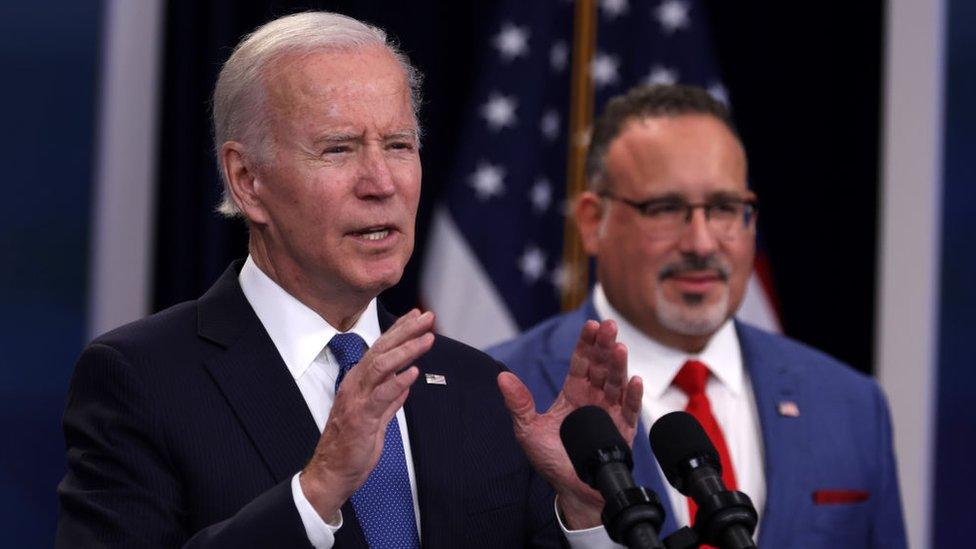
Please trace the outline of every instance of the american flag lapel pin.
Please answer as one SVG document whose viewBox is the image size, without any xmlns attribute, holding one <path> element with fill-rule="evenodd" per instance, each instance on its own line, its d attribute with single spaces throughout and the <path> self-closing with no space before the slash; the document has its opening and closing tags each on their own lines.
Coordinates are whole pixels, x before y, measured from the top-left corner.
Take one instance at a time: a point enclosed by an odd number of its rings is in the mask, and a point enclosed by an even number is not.
<svg viewBox="0 0 976 549">
<path fill-rule="evenodd" d="M 439 374 L 425 373 L 425 379 L 426 383 L 432 385 L 447 385 L 447 381 L 445 375 Z"/>
<path fill-rule="evenodd" d="M 785 400 L 778 403 L 777 409 L 780 416 L 786 417 L 795 418 L 800 416 L 800 411 L 798 406 L 794 401 Z"/>
</svg>

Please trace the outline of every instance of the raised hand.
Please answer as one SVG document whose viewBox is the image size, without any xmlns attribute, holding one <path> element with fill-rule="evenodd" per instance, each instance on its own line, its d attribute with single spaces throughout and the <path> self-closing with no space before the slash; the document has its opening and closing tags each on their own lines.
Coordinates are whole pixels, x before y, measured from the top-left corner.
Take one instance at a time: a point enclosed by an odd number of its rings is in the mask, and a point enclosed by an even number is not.
<svg viewBox="0 0 976 549">
<path fill-rule="evenodd" d="M 602 496 L 578 479 L 559 437 L 559 428 L 564 418 L 575 409 L 587 405 L 600 406 L 609 414 L 625 439 L 631 444 L 637 429 L 643 388 L 640 377 L 627 378 L 627 350 L 623 344 L 616 342 L 617 326 L 611 319 L 600 323 L 591 320 L 585 324 L 571 358 L 569 371 L 563 386 L 549 410 L 542 414 L 537 413 L 531 393 L 513 373 L 505 372 L 499 375 L 498 383 L 507 407 L 512 415 L 516 437 L 536 470 L 548 480 L 559 496 L 559 505 L 570 528 L 578 529 L 599 525 L 603 504 Z"/>
<path fill-rule="evenodd" d="M 334 516 L 343 503 L 364 483 L 378 461 L 382 451 L 386 427 L 408 396 L 410 387 L 420 374 L 418 368 L 410 364 L 429 350 L 434 342 L 433 327 L 434 313 L 413 310 L 396 321 L 393 326 L 380 336 L 355 367 L 351 369 L 344 379 L 311 460 L 302 472 L 300 478 L 302 491 L 319 515 L 327 519 Z"/>
</svg>

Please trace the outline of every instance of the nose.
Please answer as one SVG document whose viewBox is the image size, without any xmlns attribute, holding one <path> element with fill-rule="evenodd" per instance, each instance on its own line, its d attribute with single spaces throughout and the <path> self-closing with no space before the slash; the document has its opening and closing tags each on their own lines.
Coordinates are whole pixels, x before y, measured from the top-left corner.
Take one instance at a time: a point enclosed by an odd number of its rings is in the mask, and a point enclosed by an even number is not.
<svg viewBox="0 0 976 549">
<path fill-rule="evenodd" d="M 691 212 L 691 216 L 683 229 L 679 243 L 679 248 L 681 252 L 696 255 L 700 257 L 705 257 L 710 255 L 716 251 L 718 244 L 717 239 L 709 225 L 704 208 L 696 208 Z"/>
<path fill-rule="evenodd" d="M 381 199 L 391 197 L 395 192 L 394 178 L 387 159 L 379 146 L 367 146 L 362 149 L 359 172 L 357 180 L 356 193 L 359 198 L 366 199 Z"/>
</svg>

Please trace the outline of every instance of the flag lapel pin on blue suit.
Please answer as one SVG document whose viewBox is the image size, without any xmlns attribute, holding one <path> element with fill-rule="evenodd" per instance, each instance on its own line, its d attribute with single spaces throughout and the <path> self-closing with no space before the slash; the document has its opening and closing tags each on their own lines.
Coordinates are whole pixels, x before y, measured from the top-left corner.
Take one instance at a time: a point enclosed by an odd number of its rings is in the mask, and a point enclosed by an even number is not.
<svg viewBox="0 0 976 549">
<path fill-rule="evenodd" d="M 795 402 L 791 401 L 782 401 L 778 403 L 777 410 L 780 416 L 786 417 L 795 418 L 800 416 L 800 412 L 799 408 Z"/>
<path fill-rule="evenodd" d="M 427 373 L 425 376 L 425 380 L 427 384 L 436 385 L 447 385 L 447 381 L 445 376 L 441 374 L 437 374 Z"/>
</svg>

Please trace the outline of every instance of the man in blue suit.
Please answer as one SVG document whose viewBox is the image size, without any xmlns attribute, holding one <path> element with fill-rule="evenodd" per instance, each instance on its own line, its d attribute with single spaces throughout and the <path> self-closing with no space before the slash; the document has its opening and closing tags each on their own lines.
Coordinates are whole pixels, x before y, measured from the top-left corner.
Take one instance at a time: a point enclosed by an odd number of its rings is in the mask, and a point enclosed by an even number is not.
<svg viewBox="0 0 976 549">
<path fill-rule="evenodd" d="M 753 263 L 757 202 L 747 185 L 745 153 L 725 107 L 700 88 L 676 85 L 639 87 L 611 101 L 595 125 L 586 164 L 589 187 L 578 199 L 574 213 L 584 248 L 596 260 L 597 286 L 579 310 L 546 321 L 516 339 L 488 350 L 527 383 L 541 408 L 548 406 L 561 386 L 579 328 L 589 320 L 616 320 L 620 339 L 627 347 L 630 373 L 643 377 L 644 391 L 641 424 L 634 442 L 635 474 L 639 482 L 659 493 L 667 513 L 664 534 L 689 523 L 692 511 L 687 500 L 664 481 L 647 441 L 648 427 L 664 413 L 686 409 L 700 419 L 722 456 L 725 481 L 751 496 L 761 516 L 757 533 L 759 546 L 781 548 L 894 548 L 906 546 L 887 405 L 877 383 L 824 354 L 784 337 L 770 334 L 732 319 L 742 300 Z"/>
<path fill-rule="evenodd" d="M 547 413 L 537 414 L 524 387 L 487 355 L 433 333 L 434 315 L 413 311 L 396 320 L 378 305 L 375 296 L 398 281 L 412 250 L 421 176 L 416 112 L 418 76 L 405 57 L 388 44 L 384 32 L 338 14 L 307 12 L 269 22 L 244 39 L 224 65 L 214 91 L 214 131 L 225 192 L 221 212 L 243 218 L 249 226 L 249 257 L 232 265 L 205 295 L 101 336 L 85 349 L 75 368 L 64 418 L 68 468 L 59 491 L 58 547 L 358 547 L 362 548 L 559 547 L 564 541 L 555 511 L 553 490 L 572 546 L 586 546 L 589 527 L 599 526 L 600 498 L 577 479 L 557 439 L 560 420 L 576 407 L 595 403 L 608 411 L 624 433 L 633 437 L 639 417 L 640 383 L 627 380 L 625 356 L 612 322 L 590 323 L 582 331 L 570 374 L 557 402 Z"/>
</svg>

